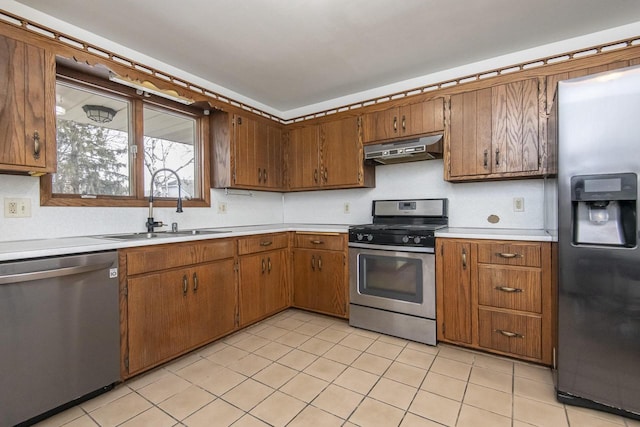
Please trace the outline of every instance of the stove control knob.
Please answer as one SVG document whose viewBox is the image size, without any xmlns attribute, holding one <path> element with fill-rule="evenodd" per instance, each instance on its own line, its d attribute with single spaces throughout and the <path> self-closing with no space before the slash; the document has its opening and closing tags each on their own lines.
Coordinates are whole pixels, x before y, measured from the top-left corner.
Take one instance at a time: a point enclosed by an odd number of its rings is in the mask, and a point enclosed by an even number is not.
<svg viewBox="0 0 640 427">
<path fill-rule="evenodd" d="M 405 235 L 405 236 L 402 237 L 402 242 L 404 243 L 408 243 L 409 241 L 409 237 Z"/>
<path fill-rule="evenodd" d="M 357 240 L 359 241 L 363 240 L 364 237 L 363 234 L 359 233 L 356 236 Z"/>
<path fill-rule="evenodd" d="M 415 236 L 414 239 L 413 238 L 415 244 L 419 244 L 421 239 L 419 236 Z"/>
<path fill-rule="evenodd" d="M 374 240 L 373 239 L 373 235 L 372 234 L 368 234 L 367 236 L 367 240 L 370 241 Z"/>
</svg>

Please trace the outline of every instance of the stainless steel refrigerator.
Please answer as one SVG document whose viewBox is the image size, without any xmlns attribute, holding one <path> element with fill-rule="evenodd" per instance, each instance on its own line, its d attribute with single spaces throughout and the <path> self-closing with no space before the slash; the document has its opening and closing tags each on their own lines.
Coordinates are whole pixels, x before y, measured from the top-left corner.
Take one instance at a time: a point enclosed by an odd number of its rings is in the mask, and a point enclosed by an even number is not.
<svg viewBox="0 0 640 427">
<path fill-rule="evenodd" d="M 640 170 L 640 66 L 622 69 L 558 83 L 555 116 L 551 122 L 557 129 L 557 182 L 558 302 L 557 396 L 561 402 L 614 412 L 640 419 L 640 259 L 638 219 L 638 194 Z"/>
</svg>

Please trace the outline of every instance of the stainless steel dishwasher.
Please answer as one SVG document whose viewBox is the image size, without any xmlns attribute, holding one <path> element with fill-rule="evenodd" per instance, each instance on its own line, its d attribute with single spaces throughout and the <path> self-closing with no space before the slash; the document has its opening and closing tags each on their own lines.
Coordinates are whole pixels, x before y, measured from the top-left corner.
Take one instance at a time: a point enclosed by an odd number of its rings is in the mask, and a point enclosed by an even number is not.
<svg viewBox="0 0 640 427">
<path fill-rule="evenodd" d="M 0 263 L 0 426 L 29 425 L 65 408 L 108 390 L 119 380 L 119 313 L 117 267 L 117 251 L 84 254 L 6 262 Z"/>
</svg>

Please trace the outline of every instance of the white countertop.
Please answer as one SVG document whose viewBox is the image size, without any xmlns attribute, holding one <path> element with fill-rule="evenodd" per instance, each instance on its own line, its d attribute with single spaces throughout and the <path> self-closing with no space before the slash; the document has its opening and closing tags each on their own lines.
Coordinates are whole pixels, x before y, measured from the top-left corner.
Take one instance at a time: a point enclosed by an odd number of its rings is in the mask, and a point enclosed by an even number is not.
<svg viewBox="0 0 640 427">
<path fill-rule="evenodd" d="M 0 261 L 6 261 L 53 256 L 118 249 L 122 248 L 200 240 L 289 231 L 312 232 L 328 232 L 347 233 L 349 225 L 335 224 L 272 224 L 268 225 L 245 226 L 212 228 L 199 228 L 203 230 L 217 230 L 225 232 L 216 234 L 184 235 L 151 239 L 125 240 L 96 236 L 8 241 L 0 242 Z"/>
<path fill-rule="evenodd" d="M 507 240 L 534 241 L 552 241 L 552 236 L 542 229 L 515 229 L 493 228 L 447 228 L 435 231 L 435 237 L 450 238 L 484 239 Z"/>
</svg>

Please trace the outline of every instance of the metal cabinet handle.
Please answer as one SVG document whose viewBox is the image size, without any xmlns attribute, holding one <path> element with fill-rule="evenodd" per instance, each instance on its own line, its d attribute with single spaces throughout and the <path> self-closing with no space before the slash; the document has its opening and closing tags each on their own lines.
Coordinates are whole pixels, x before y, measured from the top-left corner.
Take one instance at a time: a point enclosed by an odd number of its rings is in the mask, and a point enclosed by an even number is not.
<svg viewBox="0 0 640 427">
<path fill-rule="evenodd" d="M 270 258 L 270 256 L 267 260 L 268 272 L 269 273 L 271 272 L 272 268 L 272 264 Z"/>
<path fill-rule="evenodd" d="M 266 260 L 262 259 L 261 264 L 262 269 L 261 270 L 262 274 L 264 274 L 266 269 L 266 266 L 265 261 Z"/>
<path fill-rule="evenodd" d="M 524 338 L 524 335 L 509 331 L 499 329 L 495 329 L 494 332 L 500 333 L 502 335 L 511 338 Z"/>
<path fill-rule="evenodd" d="M 406 119 L 404 115 L 402 117 L 402 122 L 401 124 L 403 132 L 406 131 Z"/>
<path fill-rule="evenodd" d="M 496 255 L 502 258 L 508 259 L 517 258 L 522 258 L 523 256 L 522 254 L 512 253 L 496 253 Z"/>
<path fill-rule="evenodd" d="M 184 275 L 183 276 L 183 296 L 186 296 L 188 291 L 188 278 L 186 274 Z"/>
<path fill-rule="evenodd" d="M 271 241 L 262 241 L 261 243 L 260 241 L 260 246 L 266 247 L 272 245 L 273 242 Z"/>
<path fill-rule="evenodd" d="M 34 159 L 39 159 L 40 155 L 41 148 L 39 132 L 36 130 L 33 135 L 34 148 L 33 153 Z"/>
<path fill-rule="evenodd" d="M 314 182 L 317 183 L 318 183 L 318 171 L 316 168 L 314 171 Z"/>
<path fill-rule="evenodd" d="M 258 181 L 259 183 L 262 182 L 263 178 L 262 173 L 262 169 L 260 168 L 258 168 Z"/>
<path fill-rule="evenodd" d="M 314 244 L 322 244 L 325 243 L 321 240 L 312 240 L 311 243 Z"/>
<path fill-rule="evenodd" d="M 484 169 L 488 169 L 488 150 L 485 149 L 483 153 L 483 165 Z"/>
<path fill-rule="evenodd" d="M 393 123 L 393 128 L 394 132 L 397 132 L 397 117 L 394 116 Z"/>
<path fill-rule="evenodd" d="M 325 167 L 323 175 L 324 179 L 324 182 L 327 182 L 328 180 L 328 169 L 326 168 Z"/>
<path fill-rule="evenodd" d="M 467 256 L 466 249 L 464 248 L 462 248 L 462 265 L 463 269 L 466 269 L 467 265 Z"/>
<path fill-rule="evenodd" d="M 193 275 L 193 284 L 194 282 L 193 291 L 194 293 L 197 292 L 199 284 L 198 281 L 197 273 L 194 272 Z"/>
<path fill-rule="evenodd" d="M 265 169 L 263 169 L 263 181 L 266 185 L 268 177 L 267 170 Z"/>
<path fill-rule="evenodd" d="M 497 148 L 495 153 L 496 159 L 496 166 L 499 166 L 500 164 L 499 158 L 500 152 L 500 150 L 501 149 Z"/>
<path fill-rule="evenodd" d="M 523 289 L 510 287 L 504 286 L 496 286 L 495 289 L 503 292 L 512 293 L 521 293 L 525 291 Z"/>
<path fill-rule="evenodd" d="M 311 258 L 311 264 L 312 270 L 316 271 L 315 270 L 315 257 L 314 254 Z"/>
<path fill-rule="evenodd" d="M 322 259 L 320 255 L 318 258 L 318 270 L 321 271 L 322 269 Z"/>
</svg>

